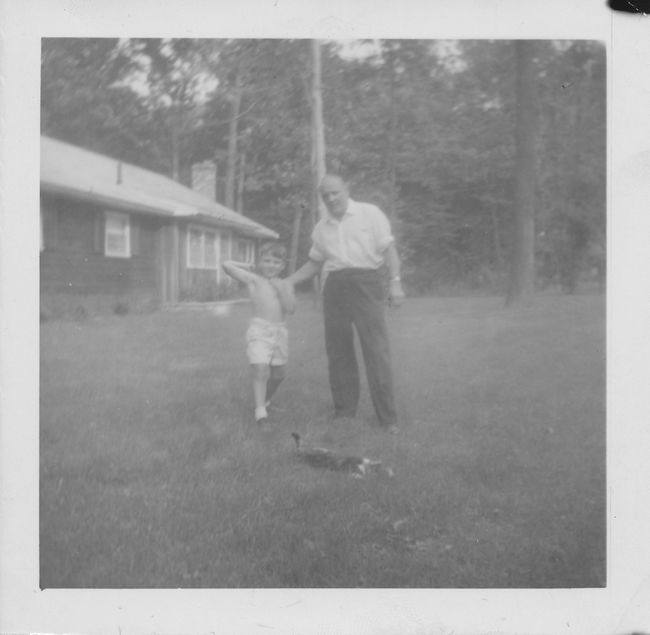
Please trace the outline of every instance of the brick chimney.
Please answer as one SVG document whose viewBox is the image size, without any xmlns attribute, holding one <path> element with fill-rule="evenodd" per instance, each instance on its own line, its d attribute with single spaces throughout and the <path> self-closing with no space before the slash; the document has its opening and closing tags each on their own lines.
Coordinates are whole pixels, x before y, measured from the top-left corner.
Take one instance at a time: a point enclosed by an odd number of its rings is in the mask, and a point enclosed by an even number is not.
<svg viewBox="0 0 650 635">
<path fill-rule="evenodd" d="M 214 161 L 206 160 L 200 163 L 193 164 L 191 169 L 192 183 L 192 189 L 213 201 L 217 201 L 217 167 Z"/>
</svg>

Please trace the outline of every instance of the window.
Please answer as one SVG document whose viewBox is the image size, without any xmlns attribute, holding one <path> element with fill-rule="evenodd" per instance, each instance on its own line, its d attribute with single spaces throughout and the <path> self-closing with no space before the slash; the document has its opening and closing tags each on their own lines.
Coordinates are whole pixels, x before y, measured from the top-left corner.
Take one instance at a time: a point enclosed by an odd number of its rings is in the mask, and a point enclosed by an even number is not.
<svg viewBox="0 0 650 635">
<path fill-rule="evenodd" d="M 106 256 L 128 258 L 131 256 L 129 215 L 113 212 L 105 212 L 104 252 Z"/>
<path fill-rule="evenodd" d="M 254 264 L 254 243 L 250 240 L 242 239 L 233 240 L 233 259 L 241 263 L 250 264 Z"/>
<path fill-rule="evenodd" d="M 220 250 L 221 260 L 223 261 L 232 259 L 231 256 L 231 242 L 230 235 L 226 233 L 221 234 Z"/>
<path fill-rule="evenodd" d="M 197 230 L 190 229 L 188 233 L 188 251 L 187 264 L 188 268 L 200 268 L 202 264 L 203 256 L 202 252 L 203 248 L 203 236 L 201 232 Z"/>
<path fill-rule="evenodd" d="M 196 227 L 190 227 L 187 234 L 187 267 L 193 269 L 218 269 L 219 238 L 219 234 L 216 232 Z"/>
</svg>

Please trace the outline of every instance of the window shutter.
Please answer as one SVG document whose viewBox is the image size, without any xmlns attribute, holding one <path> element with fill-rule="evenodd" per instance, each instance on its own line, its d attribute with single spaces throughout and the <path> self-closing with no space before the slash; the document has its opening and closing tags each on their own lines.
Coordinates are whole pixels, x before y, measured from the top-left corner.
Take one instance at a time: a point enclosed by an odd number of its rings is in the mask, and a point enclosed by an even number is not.
<svg viewBox="0 0 650 635">
<path fill-rule="evenodd" d="M 131 216 L 129 221 L 130 227 L 130 240 L 131 256 L 138 256 L 140 253 L 140 228 L 137 220 L 132 217 Z"/>
<path fill-rule="evenodd" d="M 97 212 L 94 217 L 94 253 L 104 253 L 104 231 L 105 217 L 103 212 Z"/>
</svg>

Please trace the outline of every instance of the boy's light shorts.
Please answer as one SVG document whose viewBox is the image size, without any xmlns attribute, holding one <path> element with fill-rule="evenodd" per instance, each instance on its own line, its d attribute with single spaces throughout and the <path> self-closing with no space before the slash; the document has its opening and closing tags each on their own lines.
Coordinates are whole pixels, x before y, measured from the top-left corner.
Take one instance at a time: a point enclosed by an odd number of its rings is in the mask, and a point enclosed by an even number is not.
<svg viewBox="0 0 650 635">
<path fill-rule="evenodd" d="M 285 323 L 273 323 L 261 318 L 253 318 L 246 332 L 247 352 L 248 359 L 251 364 L 268 364 L 276 366 L 286 365 L 288 358 L 288 331 Z"/>
</svg>

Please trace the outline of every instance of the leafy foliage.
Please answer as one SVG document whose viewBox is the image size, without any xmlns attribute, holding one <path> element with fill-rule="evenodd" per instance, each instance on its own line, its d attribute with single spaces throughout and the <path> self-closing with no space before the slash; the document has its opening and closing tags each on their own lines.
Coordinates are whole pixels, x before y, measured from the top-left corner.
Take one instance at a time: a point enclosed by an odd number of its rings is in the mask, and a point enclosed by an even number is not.
<svg viewBox="0 0 650 635">
<path fill-rule="evenodd" d="M 145 104 L 130 86 L 119 83 L 135 69 L 133 60 L 121 54 L 118 48 L 118 39 L 45 38 L 42 43 L 41 82 L 41 132 L 57 138 L 130 161 L 142 163 L 144 156 L 151 161 L 150 145 L 154 132 L 152 117 Z"/>
<path fill-rule="evenodd" d="M 370 42 L 325 42 L 322 50 L 323 102 L 328 169 L 348 177 L 354 198 L 376 202 L 391 216 L 404 262 L 405 276 L 413 291 L 440 292 L 449 287 L 500 290 L 511 251 L 515 165 L 514 148 L 515 98 L 513 45 L 507 41 L 451 41 L 385 40 Z M 220 177 L 237 177 L 237 208 L 289 238 L 296 210 L 308 215 L 311 203 L 310 144 L 309 42 L 305 40 L 257 40 L 65 39 L 43 40 L 42 75 L 42 132 L 159 171 L 189 184 L 191 164 L 208 159 L 216 160 Z M 604 270 L 606 175 L 605 49 L 592 41 L 538 41 L 534 63 L 538 97 L 537 187 L 535 216 L 538 283 L 575 291 L 580 277 L 595 267 Z M 307 256 L 310 223 L 302 222 L 300 260 Z"/>
</svg>

